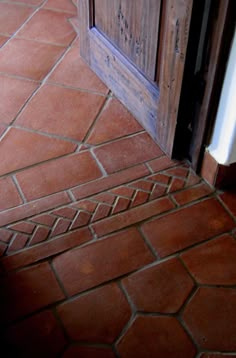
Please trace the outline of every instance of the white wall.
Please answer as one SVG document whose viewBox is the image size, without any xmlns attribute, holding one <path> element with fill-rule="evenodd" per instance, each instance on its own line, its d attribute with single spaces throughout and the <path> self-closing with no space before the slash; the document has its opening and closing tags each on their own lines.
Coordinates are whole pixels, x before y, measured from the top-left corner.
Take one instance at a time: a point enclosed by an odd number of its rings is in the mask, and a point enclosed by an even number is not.
<svg viewBox="0 0 236 358">
<path fill-rule="evenodd" d="M 211 143 L 208 150 L 218 163 L 221 164 L 228 165 L 236 162 L 236 32 L 235 32 L 231 50 L 228 63 L 225 77 L 222 90 L 220 101 Z"/>
</svg>

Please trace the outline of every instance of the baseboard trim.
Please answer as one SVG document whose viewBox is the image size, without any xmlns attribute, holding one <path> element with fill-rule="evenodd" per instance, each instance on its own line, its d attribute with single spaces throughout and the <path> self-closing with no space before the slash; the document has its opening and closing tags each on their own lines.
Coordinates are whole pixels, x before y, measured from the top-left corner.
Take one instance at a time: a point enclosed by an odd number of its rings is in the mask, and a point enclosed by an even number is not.
<svg viewBox="0 0 236 358">
<path fill-rule="evenodd" d="M 201 170 L 201 175 L 208 183 L 216 188 L 221 189 L 228 187 L 236 186 L 236 163 L 234 163 L 230 165 L 224 165 L 220 164 L 212 157 L 210 153 L 206 151 L 205 153 Z"/>
</svg>

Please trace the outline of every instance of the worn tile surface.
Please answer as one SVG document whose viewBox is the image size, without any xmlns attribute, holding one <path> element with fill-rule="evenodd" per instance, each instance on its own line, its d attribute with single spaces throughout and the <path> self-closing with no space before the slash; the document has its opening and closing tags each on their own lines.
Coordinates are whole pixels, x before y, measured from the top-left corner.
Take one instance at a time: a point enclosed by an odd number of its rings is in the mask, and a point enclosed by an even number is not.
<svg viewBox="0 0 236 358">
<path fill-rule="evenodd" d="M 1 349 L 12 357 L 27 357 L 136 358 L 177 357 L 222 358 L 235 356 L 236 260 L 235 190 L 220 192 L 215 191 L 193 172 L 187 163 L 169 159 L 146 133 L 140 125 L 79 56 L 80 39 L 74 29 L 78 27 L 76 0 L 0 0 L 0 248 L 0 266 L 2 342 Z"/>
</svg>

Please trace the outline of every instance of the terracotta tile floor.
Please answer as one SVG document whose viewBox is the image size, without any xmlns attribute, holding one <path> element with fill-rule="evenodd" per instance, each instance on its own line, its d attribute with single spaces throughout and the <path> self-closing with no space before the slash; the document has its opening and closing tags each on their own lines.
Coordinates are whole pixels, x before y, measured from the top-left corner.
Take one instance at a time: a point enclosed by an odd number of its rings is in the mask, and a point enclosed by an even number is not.
<svg viewBox="0 0 236 358">
<path fill-rule="evenodd" d="M 79 57 L 79 42 L 71 24 L 76 24 L 76 8 L 70 0 L 18 0 L 14 1 L 0 1 L 0 170 L 0 206 L 1 302 L 0 306 L 1 334 L 9 357 L 40 357 L 130 358 L 201 357 L 209 358 L 232 357 L 236 355 L 236 223 L 236 192 L 215 192 L 184 163 L 169 160 L 134 119 Z"/>
</svg>

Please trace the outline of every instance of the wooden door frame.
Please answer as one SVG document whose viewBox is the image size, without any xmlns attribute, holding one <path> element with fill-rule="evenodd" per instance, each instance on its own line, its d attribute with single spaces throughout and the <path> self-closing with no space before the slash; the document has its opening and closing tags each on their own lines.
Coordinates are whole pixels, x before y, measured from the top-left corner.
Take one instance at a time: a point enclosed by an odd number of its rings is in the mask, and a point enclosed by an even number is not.
<svg viewBox="0 0 236 358">
<path fill-rule="evenodd" d="M 101 36 L 98 30 L 94 29 L 94 0 L 79 0 L 80 46 L 80 51 L 82 56 L 93 70 L 95 70 L 108 87 L 119 88 L 115 94 L 122 103 L 129 108 L 133 114 L 145 128 L 167 155 L 172 155 L 176 127 L 178 110 L 186 53 L 193 0 L 162 0 L 161 30 L 160 33 L 158 53 L 160 64 L 157 70 L 157 79 L 158 87 L 151 83 L 127 60 L 120 55 L 109 42 Z M 135 96 L 139 96 L 140 106 L 128 106 L 127 99 L 130 92 Z M 126 78 L 128 72 L 129 81 L 122 85 L 119 80 L 120 77 Z M 107 74 L 103 72 L 101 66 L 106 66 Z M 149 127 L 145 123 L 147 117 L 148 119 Z M 143 84 L 140 89 L 140 82 Z"/>
<path fill-rule="evenodd" d="M 234 0 L 214 0 L 212 14 L 211 13 L 212 20 L 210 24 L 210 28 L 208 34 L 208 50 L 207 63 L 203 74 L 203 78 L 205 82 L 205 88 L 199 112 L 195 121 L 195 125 L 193 129 L 193 134 L 191 144 L 191 164 L 194 170 L 200 171 L 202 164 L 203 157 L 206 146 L 209 144 L 215 121 L 220 97 L 222 87 L 231 45 L 234 33 L 235 25 L 235 4 L 233 4 Z"/>
</svg>

